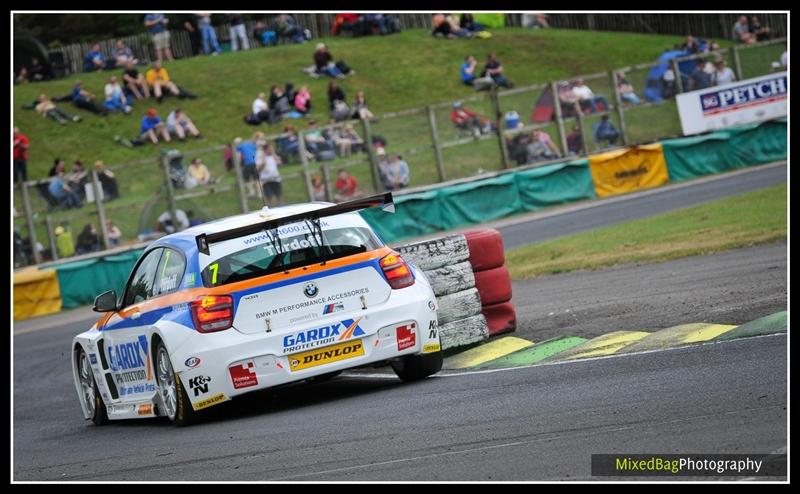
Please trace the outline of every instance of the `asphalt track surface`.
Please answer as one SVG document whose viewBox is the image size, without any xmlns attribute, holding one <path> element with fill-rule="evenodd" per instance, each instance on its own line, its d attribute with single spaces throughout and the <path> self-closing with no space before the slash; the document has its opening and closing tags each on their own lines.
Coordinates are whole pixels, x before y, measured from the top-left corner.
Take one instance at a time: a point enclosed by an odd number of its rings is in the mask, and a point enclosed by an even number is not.
<svg viewBox="0 0 800 494">
<path fill-rule="evenodd" d="M 91 323 L 83 319 L 25 333 L 26 322 L 15 326 L 14 349 L 14 424 L 13 479 L 20 480 L 517 480 L 590 479 L 590 453 L 769 453 L 787 447 L 787 336 L 776 335 L 637 354 L 492 372 L 433 377 L 417 384 L 403 384 L 391 377 L 340 377 L 327 383 L 305 384 L 251 394 L 209 410 L 204 423 L 179 430 L 164 419 L 122 421 L 98 428 L 82 420 L 69 366 L 69 342 Z M 787 308 L 786 243 L 643 266 L 624 266 L 596 272 L 558 275 L 514 284 L 514 298 L 520 322 L 519 335 L 539 341 L 558 334 L 594 336 L 616 330 L 657 329 L 687 322 L 741 323 Z"/>
</svg>

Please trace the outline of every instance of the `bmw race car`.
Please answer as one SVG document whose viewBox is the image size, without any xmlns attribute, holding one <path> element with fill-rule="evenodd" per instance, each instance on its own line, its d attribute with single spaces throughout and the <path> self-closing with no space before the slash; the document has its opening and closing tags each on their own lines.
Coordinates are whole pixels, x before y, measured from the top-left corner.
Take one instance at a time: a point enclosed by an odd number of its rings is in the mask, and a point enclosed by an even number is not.
<svg viewBox="0 0 800 494">
<path fill-rule="evenodd" d="M 419 380 L 437 372 L 443 367 L 435 296 L 425 275 L 384 244 L 357 211 L 376 206 L 393 212 L 392 194 L 388 193 L 336 205 L 320 202 L 272 208 L 210 222 L 161 238 L 149 245 L 133 269 L 120 298 L 111 290 L 96 297 L 94 311 L 105 313 L 91 329 L 76 336 L 72 344 L 73 377 L 85 418 L 101 425 L 108 420 L 166 416 L 179 426 L 191 422 L 199 411 L 252 391 L 312 378 L 321 379 L 351 368 L 389 363 L 403 381 Z"/>
</svg>

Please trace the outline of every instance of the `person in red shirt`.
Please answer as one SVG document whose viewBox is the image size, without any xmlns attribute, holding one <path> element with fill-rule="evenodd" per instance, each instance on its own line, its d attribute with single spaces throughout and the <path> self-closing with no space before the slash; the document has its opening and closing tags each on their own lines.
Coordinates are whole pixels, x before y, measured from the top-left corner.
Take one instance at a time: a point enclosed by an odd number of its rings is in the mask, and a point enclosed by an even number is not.
<svg viewBox="0 0 800 494">
<path fill-rule="evenodd" d="M 358 183 L 355 177 L 349 174 L 344 170 L 339 171 L 335 185 L 336 191 L 334 199 L 337 201 L 341 201 L 354 198 L 357 194 Z"/>
<path fill-rule="evenodd" d="M 491 123 L 488 118 L 479 115 L 463 106 L 460 101 L 456 101 L 453 106 L 450 116 L 451 120 L 457 128 L 471 132 L 477 137 L 486 132 L 491 131 Z"/>
<path fill-rule="evenodd" d="M 18 127 L 14 127 L 13 157 L 14 169 L 14 179 L 15 183 L 28 180 L 27 169 L 29 139 L 22 133 Z"/>
</svg>

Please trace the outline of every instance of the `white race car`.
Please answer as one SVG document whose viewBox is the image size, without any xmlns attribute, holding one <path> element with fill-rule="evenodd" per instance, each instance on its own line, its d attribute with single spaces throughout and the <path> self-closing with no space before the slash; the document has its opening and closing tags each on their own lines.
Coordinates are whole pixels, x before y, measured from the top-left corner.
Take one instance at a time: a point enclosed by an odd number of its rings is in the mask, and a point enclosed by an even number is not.
<svg viewBox="0 0 800 494">
<path fill-rule="evenodd" d="M 85 418 L 101 425 L 108 420 L 166 416 L 179 426 L 192 422 L 197 412 L 248 392 L 320 376 L 326 377 L 354 367 L 389 362 L 398 376 L 406 381 L 420 380 L 442 369 L 436 298 L 422 271 L 405 261 L 381 241 L 357 211 L 374 206 L 394 211 L 390 193 L 336 205 L 321 202 L 267 209 L 210 222 L 164 237 L 150 244 L 134 267 L 121 297 L 111 290 L 96 297 L 94 311 L 106 313 L 91 329 L 76 336 L 71 344 L 74 381 Z"/>
</svg>

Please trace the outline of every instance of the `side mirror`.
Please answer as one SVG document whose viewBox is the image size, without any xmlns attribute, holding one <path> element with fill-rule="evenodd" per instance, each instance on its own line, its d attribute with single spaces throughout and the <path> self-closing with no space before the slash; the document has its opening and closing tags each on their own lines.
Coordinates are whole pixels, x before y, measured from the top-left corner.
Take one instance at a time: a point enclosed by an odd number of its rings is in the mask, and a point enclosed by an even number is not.
<svg viewBox="0 0 800 494">
<path fill-rule="evenodd" d="M 117 308 L 117 298 L 115 290 L 111 290 L 101 294 L 97 296 L 94 302 L 93 310 L 96 312 L 104 312 L 115 311 Z"/>
</svg>

